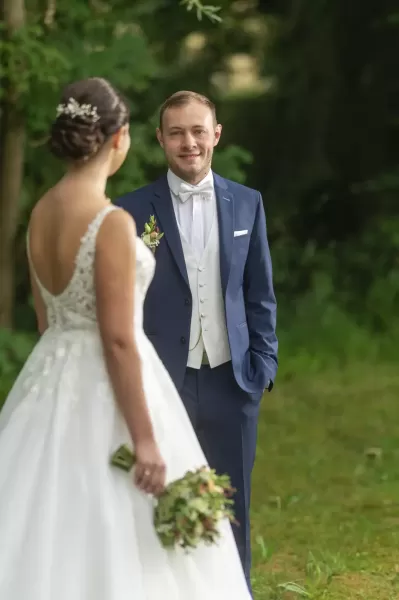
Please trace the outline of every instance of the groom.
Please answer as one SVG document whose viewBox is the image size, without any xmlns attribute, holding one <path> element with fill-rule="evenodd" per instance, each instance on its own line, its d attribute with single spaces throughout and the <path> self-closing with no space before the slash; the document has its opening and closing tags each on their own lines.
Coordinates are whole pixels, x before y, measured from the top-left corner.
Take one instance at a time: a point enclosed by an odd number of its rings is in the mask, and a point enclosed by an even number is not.
<svg viewBox="0 0 399 600">
<path fill-rule="evenodd" d="M 249 518 L 251 473 L 254 462 L 260 401 L 265 390 L 271 391 L 277 368 L 276 305 L 272 279 L 272 267 L 267 238 L 265 216 L 261 195 L 256 191 L 220 177 L 211 170 L 212 155 L 221 135 L 221 125 L 217 124 L 215 106 L 208 98 L 193 92 L 181 91 L 172 95 L 162 106 L 157 136 L 169 166 L 168 172 L 155 182 L 120 198 L 116 203 L 134 216 L 139 236 L 153 214 L 163 236 L 155 250 L 156 271 L 144 305 L 144 328 L 180 393 L 208 462 L 221 474 L 228 473 L 236 490 L 235 509 L 239 525 L 233 528 L 244 570 L 249 584 L 250 568 L 250 527 Z"/>
</svg>

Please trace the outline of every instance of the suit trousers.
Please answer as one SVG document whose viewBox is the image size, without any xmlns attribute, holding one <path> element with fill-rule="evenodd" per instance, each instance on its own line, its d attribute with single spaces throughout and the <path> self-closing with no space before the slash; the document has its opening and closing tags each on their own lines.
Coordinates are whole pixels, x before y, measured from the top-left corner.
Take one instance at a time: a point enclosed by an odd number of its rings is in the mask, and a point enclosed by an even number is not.
<svg viewBox="0 0 399 600">
<path fill-rule="evenodd" d="M 234 497 L 235 517 L 239 524 L 232 526 L 245 575 L 250 589 L 251 550 L 250 537 L 250 511 L 251 475 L 255 459 L 259 405 L 261 394 L 256 397 L 242 390 L 235 380 L 231 361 L 213 369 L 204 364 L 200 369 L 187 368 L 183 385 L 180 394 L 210 467 L 215 469 L 218 474 L 229 474 L 233 487 L 237 490 Z"/>
</svg>

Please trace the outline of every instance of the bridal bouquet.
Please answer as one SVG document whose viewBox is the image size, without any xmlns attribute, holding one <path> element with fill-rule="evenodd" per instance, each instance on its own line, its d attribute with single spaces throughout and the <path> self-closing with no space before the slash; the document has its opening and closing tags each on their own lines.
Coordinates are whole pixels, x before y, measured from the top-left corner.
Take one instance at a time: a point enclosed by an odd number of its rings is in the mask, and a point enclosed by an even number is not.
<svg viewBox="0 0 399 600">
<path fill-rule="evenodd" d="M 213 470 L 207 467 L 203 467 L 194 471 L 189 471 L 181 478 L 172 482 L 167 486 L 154 507 L 154 526 L 161 543 L 166 548 L 180 547 L 184 549 L 195 548 L 201 541 L 209 545 L 215 543 L 220 535 L 217 525 L 224 517 L 234 522 L 233 503 L 232 496 L 234 492 L 227 475 L 220 476 Z M 111 456 L 111 464 L 129 472 L 135 463 L 135 456 L 127 446 L 123 445 Z"/>
</svg>

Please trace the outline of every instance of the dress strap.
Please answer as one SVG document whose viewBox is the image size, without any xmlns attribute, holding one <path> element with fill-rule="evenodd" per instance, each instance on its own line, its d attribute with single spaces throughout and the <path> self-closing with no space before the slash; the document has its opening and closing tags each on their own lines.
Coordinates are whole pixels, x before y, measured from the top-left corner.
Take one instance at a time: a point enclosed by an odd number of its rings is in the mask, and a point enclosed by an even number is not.
<svg viewBox="0 0 399 600">
<path fill-rule="evenodd" d="M 104 220 L 109 213 L 115 210 L 119 210 L 119 208 L 111 204 L 109 204 L 99 211 L 89 225 L 85 233 L 81 239 L 81 243 L 76 258 L 76 266 L 78 266 L 82 256 L 87 254 L 92 255 L 94 260 L 96 241 L 98 233 Z"/>
</svg>

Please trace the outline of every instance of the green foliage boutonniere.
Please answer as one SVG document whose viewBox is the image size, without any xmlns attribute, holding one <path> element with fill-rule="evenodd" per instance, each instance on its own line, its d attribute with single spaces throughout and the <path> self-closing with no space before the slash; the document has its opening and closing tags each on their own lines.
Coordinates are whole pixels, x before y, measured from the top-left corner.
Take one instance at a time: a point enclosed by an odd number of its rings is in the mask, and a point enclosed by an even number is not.
<svg viewBox="0 0 399 600">
<path fill-rule="evenodd" d="M 161 233 L 158 226 L 154 215 L 151 215 L 149 221 L 145 224 L 144 228 L 144 232 L 142 233 L 141 238 L 147 247 L 151 249 L 154 254 L 156 249 L 159 245 L 164 233 Z"/>
</svg>

